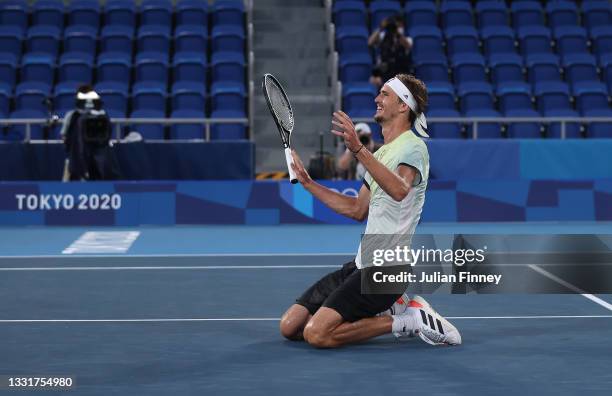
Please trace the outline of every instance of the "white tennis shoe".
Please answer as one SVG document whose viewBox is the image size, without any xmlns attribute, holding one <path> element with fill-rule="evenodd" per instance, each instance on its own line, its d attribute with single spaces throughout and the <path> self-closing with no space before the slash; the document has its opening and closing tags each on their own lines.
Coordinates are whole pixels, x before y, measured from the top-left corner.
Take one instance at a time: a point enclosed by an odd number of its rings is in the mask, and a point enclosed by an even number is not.
<svg viewBox="0 0 612 396">
<path fill-rule="evenodd" d="M 458 329 L 442 316 L 436 312 L 426 300 L 420 296 L 416 296 L 408 302 L 406 310 L 419 310 L 418 318 L 420 325 L 418 329 L 414 331 L 424 342 L 433 345 L 459 345 L 463 342 Z M 412 332 L 405 334 L 410 336 Z M 412 314 L 407 312 L 405 314 Z"/>
</svg>

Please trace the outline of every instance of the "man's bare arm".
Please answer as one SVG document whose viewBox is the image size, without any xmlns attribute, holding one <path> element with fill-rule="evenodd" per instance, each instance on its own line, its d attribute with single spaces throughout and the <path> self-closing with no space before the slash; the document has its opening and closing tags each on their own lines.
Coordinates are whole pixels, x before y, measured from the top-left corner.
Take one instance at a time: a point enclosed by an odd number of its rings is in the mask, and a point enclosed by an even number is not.
<svg viewBox="0 0 612 396">
<path fill-rule="evenodd" d="M 372 177 L 384 191 L 396 201 L 401 201 L 406 197 L 410 190 L 417 175 L 415 168 L 409 166 L 403 165 L 398 166 L 396 172 L 391 171 L 375 158 L 371 152 L 364 148 L 357 153 L 356 157 L 364 166 Z"/>
<path fill-rule="evenodd" d="M 364 220 L 367 216 L 369 204 L 370 196 L 369 190 L 363 185 L 359 192 L 358 197 L 350 197 L 332 190 L 314 181 L 310 177 L 297 153 L 293 150 L 293 162 L 292 167 L 296 173 L 297 180 L 303 185 L 305 189 L 331 209 L 340 214 L 359 221 Z"/>
</svg>

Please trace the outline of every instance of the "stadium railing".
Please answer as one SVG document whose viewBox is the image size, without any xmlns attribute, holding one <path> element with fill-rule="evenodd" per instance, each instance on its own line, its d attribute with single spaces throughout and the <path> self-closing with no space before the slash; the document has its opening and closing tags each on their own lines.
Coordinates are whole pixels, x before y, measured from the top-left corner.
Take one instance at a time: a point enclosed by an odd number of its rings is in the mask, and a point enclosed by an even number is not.
<svg viewBox="0 0 612 396">
<path fill-rule="evenodd" d="M 592 123 L 608 123 L 612 122 L 612 117 L 427 117 L 427 125 L 437 123 L 449 123 L 472 124 L 472 139 L 478 139 L 478 125 L 484 123 L 495 123 L 499 124 L 520 123 L 539 123 L 543 124 L 560 123 L 560 131 L 561 139 L 566 139 L 566 123 L 579 123 L 583 124 Z M 352 118 L 355 123 L 361 122 L 372 123 L 373 118 Z"/>
<path fill-rule="evenodd" d="M 187 139 L 190 141 L 211 141 L 211 125 L 216 124 L 239 124 L 249 125 L 249 118 L 111 118 L 114 130 L 114 139 L 121 140 L 121 135 L 122 127 L 126 125 L 143 124 L 160 124 L 167 126 L 182 124 L 203 124 L 205 127 L 205 136 L 201 139 Z M 24 142 L 31 142 L 31 129 L 32 125 L 49 126 L 49 120 L 44 118 L 37 118 L 25 119 L 0 119 L 0 126 L 25 125 L 25 131 Z M 163 141 L 174 142 L 181 141 L 181 139 L 169 139 Z M 64 119 L 59 119 L 56 123 L 61 125 Z M 51 141 L 60 139 L 48 139 Z"/>
</svg>

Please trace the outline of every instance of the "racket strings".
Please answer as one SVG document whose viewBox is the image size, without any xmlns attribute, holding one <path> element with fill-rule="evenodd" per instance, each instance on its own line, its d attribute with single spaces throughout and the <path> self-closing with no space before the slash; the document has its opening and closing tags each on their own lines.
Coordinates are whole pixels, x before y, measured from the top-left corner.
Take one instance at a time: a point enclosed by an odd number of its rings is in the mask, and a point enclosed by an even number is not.
<svg viewBox="0 0 612 396">
<path fill-rule="evenodd" d="M 268 79 L 267 89 L 271 104 L 274 111 L 283 127 L 288 130 L 292 130 L 294 121 L 292 111 L 289 103 L 286 97 L 283 93 L 280 87 L 279 87 L 272 81 Z"/>
</svg>

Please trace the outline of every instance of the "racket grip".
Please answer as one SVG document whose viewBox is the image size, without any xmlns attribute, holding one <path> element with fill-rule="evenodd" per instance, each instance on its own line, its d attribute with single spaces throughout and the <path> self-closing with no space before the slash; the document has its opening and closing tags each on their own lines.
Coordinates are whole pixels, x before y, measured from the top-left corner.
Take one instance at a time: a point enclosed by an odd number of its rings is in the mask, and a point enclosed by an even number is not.
<svg viewBox="0 0 612 396">
<path fill-rule="evenodd" d="M 285 147 L 285 155 L 289 174 L 290 182 L 295 185 L 298 181 L 295 173 L 291 166 L 293 162 L 292 154 L 291 152 L 291 148 L 287 147 L 286 149 Z"/>
</svg>

